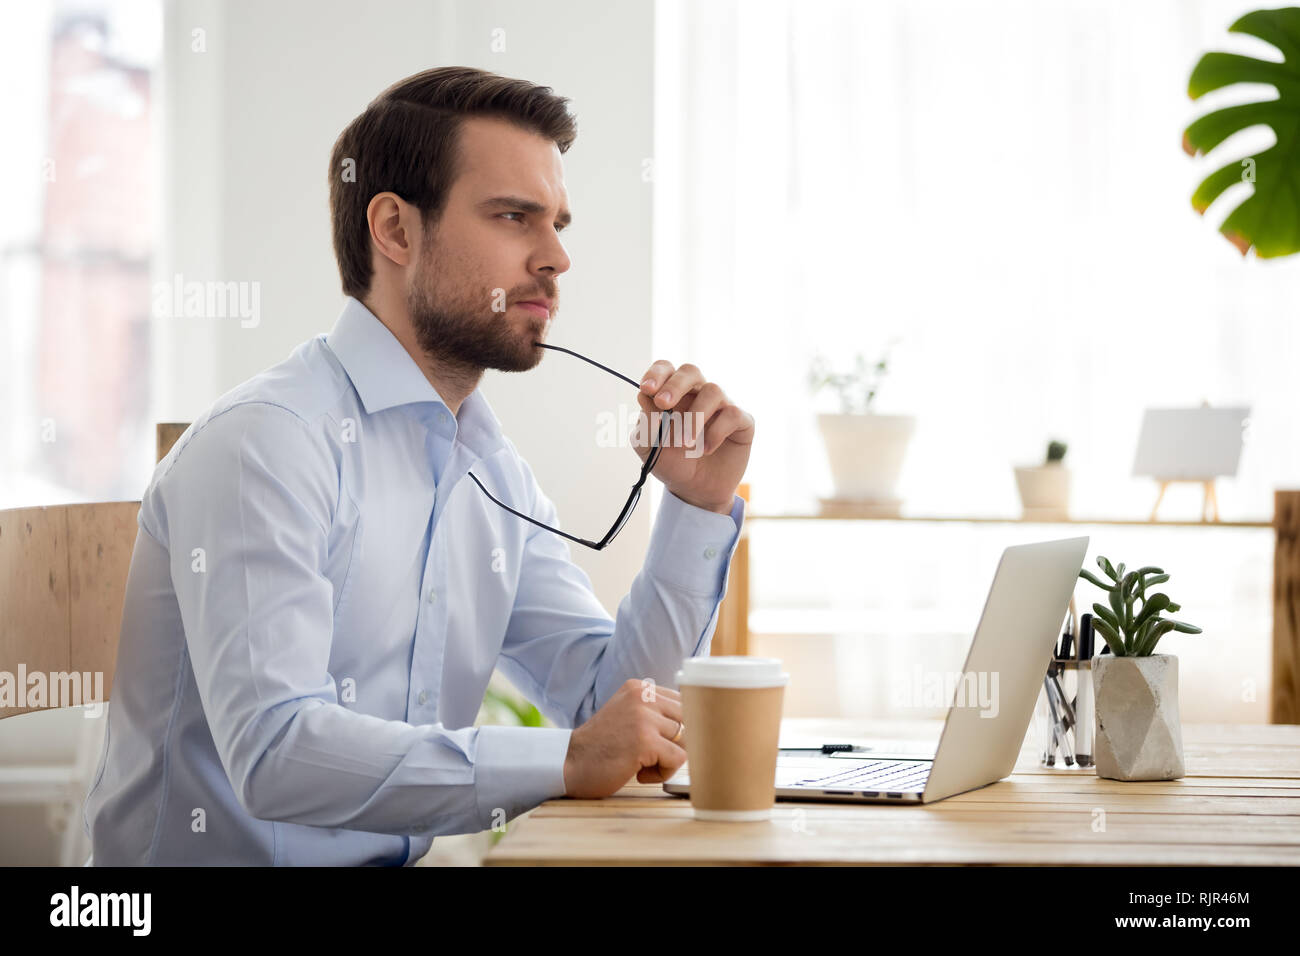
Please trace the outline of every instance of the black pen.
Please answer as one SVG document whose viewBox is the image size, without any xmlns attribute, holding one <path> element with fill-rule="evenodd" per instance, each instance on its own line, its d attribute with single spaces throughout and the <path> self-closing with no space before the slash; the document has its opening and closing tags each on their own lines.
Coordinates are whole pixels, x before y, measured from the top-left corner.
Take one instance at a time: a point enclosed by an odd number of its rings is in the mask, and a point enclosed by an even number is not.
<svg viewBox="0 0 1300 956">
<path fill-rule="evenodd" d="M 1092 614 L 1083 614 L 1080 620 L 1078 645 L 1077 698 L 1076 756 L 1080 766 L 1091 766 L 1093 762 L 1093 739 L 1094 724 L 1093 707 L 1094 703 L 1091 664 L 1093 645 Z"/>
<path fill-rule="evenodd" d="M 874 748 L 842 743 L 823 744 L 819 747 L 780 747 L 778 752 L 813 752 L 827 754 L 839 752 L 868 752 Z"/>
<path fill-rule="evenodd" d="M 1062 709 L 1063 726 L 1068 729 L 1074 726 L 1075 720 L 1073 707 L 1068 700 L 1060 681 L 1062 670 L 1056 662 L 1049 663 L 1048 675 L 1057 692 L 1057 699 Z"/>
<path fill-rule="evenodd" d="M 1057 730 L 1056 737 L 1056 742 L 1059 746 L 1066 765 L 1072 767 L 1074 763 L 1073 751 L 1065 725 L 1060 715 L 1055 697 L 1055 689 L 1048 684 L 1048 702 L 1051 709 Z M 1059 702 L 1064 707 L 1064 701 Z"/>
<path fill-rule="evenodd" d="M 1046 766 L 1055 766 L 1056 753 L 1058 744 L 1057 727 L 1057 721 L 1052 700 L 1052 691 L 1050 685 L 1050 675 L 1044 677 L 1043 693 L 1049 712 L 1046 717 L 1049 732 L 1043 760 Z"/>
<path fill-rule="evenodd" d="M 1071 609 L 1067 611 L 1067 618 L 1068 622 L 1064 632 L 1058 644 L 1054 649 L 1054 659 L 1066 659 L 1070 658 L 1070 649 L 1072 636 L 1077 626 L 1072 612 L 1073 606 L 1073 600 L 1071 600 Z"/>
</svg>

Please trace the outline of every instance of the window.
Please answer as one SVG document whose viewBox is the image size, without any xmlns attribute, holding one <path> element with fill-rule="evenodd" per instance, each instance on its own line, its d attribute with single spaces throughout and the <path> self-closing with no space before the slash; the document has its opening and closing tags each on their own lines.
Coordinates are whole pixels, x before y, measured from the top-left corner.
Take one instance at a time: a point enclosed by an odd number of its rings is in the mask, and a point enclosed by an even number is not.
<svg viewBox="0 0 1300 956">
<path fill-rule="evenodd" d="M 7 143 L 0 160 L 0 351 L 4 364 L 0 385 L 6 411 L 0 429 L 0 508 L 82 501 L 136 499 L 147 483 L 153 444 L 153 425 L 148 421 L 150 269 L 155 246 L 155 96 L 161 12 L 155 2 L 26 2 L 7 11 L 0 63 L 5 89 L 24 92 L 5 97 L 1 106 Z"/>
<path fill-rule="evenodd" d="M 1068 441 L 1075 515 L 1145 518 L 1155 501 L 1156 483 L 1130 476 L 1143 409 L 1154 405 L 1249 404 L 1254 410 L 1238 476 L 1218 482 L 1222 518 L 1269 520 L 1274 489 L 1300 480 L 1300 411 L 1291 382 L 1300 352 L 1292 301 L 1300 260 L 1243 260 L 1215 229 L 1248 186 L 1235 187 L 1201 219 L 1190 206 L 1191 191 L 1217 164 L 1182 153 L 1181 129 L 1208 109 L 1256 98 L 1260 90 L 1225 90 L 1192 103 L 1186 93 L 1188 74 L 1201 52 L 1228 49 L 1279 59 L 1276 50 L 1226 28 L 1255 2 L 1002 2 L 724 0 L 699 4 L 667 0 L 657 7 L 655 206 L 655 354 L 692 356 L 759 424 L 749 471 L 753 513 L 811 512 L 831 487 L 815 412 L 832 409 L 808 394 L 804 379 L 815 352 L 873 357 L 897 337 L 876 410 L 917 416 L 898 487 L 905 514 L 1019 515 L 1013 465 L 1041 463 L 1049 438 Z M 808 522 L 795 527 L 754 524 L 752 627 L 773 641 L 750 652 L 805 654 L 827 683 L 833 669 L 906 670 L 939 652 L 958 669 L 1001 548 L 1016 541 L 1068 536 L 1073 528 Z M 1229 719 L 1267 719 L 1270 533 L 1142 528 L 1139 534 L 1084 526 L 1097 553 L 1171 568 L 1170 594 L 1206 634 L 1178 636 L 1168 650 L 1183 657 L 1188 720 L 1196 718 L 1197 680 Z M 1161 518 L 1199 517 L 1199 491 L 1175 485 L 1161 507 Z M 1271 142 L 1271 132 L 1256 129 L 1229 140 L 1220 150 L 1237 157 Z M 836 648 L 820 653 L 792 642 L 815 631 Z M 832 606 L 846 613 L 809 617 Z"/>
</svg>

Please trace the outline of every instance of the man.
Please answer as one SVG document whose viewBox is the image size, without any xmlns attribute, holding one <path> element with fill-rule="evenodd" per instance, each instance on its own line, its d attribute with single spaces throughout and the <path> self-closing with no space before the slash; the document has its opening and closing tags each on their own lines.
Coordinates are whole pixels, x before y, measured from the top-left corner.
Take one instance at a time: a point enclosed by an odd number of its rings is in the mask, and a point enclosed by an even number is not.
<svg viewBox="0 0 1300 956">
<path fill-rule="evenodd" d="M 409 77 L 383 93 L 341 133 L 330 161 L 330 197 L 335 251 L 346 300 L 334 330 L 300 345 L 288 359 L 229 392 L 191 426 L 157 468 L 142 501 L 103 756 L 85 806 L 95 864 L 412 864 L 426 853 L 436 835 L 490 829 L 553 796 L 608 796 L 628 781 L 661 782 L 685 762 L 680 695 L 670 686 L 682 657 L 707 653 L 745 509 L 735 490 L 747 464 L 755 423 L 692 365 L 650 364 L 637 397 L 644 413 L 682 413 L 705 423 L 697 446 L 663 445 L 651 472 L 667 486 L 643 568 L 611 621 L 558 533 L 558 516 L 477 389 L 484 368 L 523 372 L 536 366 L 557 304 L 558 278 L 570 265 L 559 234 L 570 219 L 561 157 L 576 137 L 573 117 L 550 89 L 468 68 L 443 68 Z M 496 666 L 558 726 L 546 728 L 472 726 Z"/>
</svg>

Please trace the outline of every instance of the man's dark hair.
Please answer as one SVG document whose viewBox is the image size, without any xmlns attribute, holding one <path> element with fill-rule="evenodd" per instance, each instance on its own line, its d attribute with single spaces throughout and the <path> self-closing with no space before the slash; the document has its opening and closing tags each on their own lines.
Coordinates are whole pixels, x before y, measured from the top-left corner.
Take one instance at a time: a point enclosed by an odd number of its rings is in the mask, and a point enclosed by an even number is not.
<svg viewBox="0 0 1300 956">
<path fill-rule="evenodd" d="M 457 174 L 459 132 L 466 116 L 497 116 L 554 141 L 562 154 L 568 150 L 576 137 L 576 119 L 568 109 L 568 98 L 555 95 L 551 88 L 469 67 L 445 67 L 427 70 L 401 80 L 380 94 L 346 127 L 335 142 L 330 159 L 329 192 L 334 249 L 345 295 L 360 298 L 368 293 L 372 277 L 371 245 L 367 217 L 369 201 L 378 193 L 390 191 L 421 210 L 425 229 L 437 222 Z"/>
</svg>

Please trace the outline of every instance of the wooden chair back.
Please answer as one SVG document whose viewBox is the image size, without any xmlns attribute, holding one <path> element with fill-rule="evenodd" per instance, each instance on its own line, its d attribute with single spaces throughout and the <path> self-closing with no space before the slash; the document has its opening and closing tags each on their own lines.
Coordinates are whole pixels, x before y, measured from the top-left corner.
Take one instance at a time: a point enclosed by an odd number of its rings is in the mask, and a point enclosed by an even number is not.
<svg viewBox="0 0 1300 956">
<path fill-rule="evenodd" d="M 102 685 L 102 700 L 110 699 L 128 574 L 137 532 L 138 501 L 19 508 L 0 511 L 0 611 L 5 625 L 0 629 L 0 719 L 66 704 L 70 680 L 55 694 L 58 675 L 82 675 L 75 680 L 84 699 Z M 164 422 L 156 427 L 159 462 L 188 425 Z M 36 684 L 27 679 L 41 674 Z M 44 693 L 35 694 L 42 683 Z"/>
</svg>

